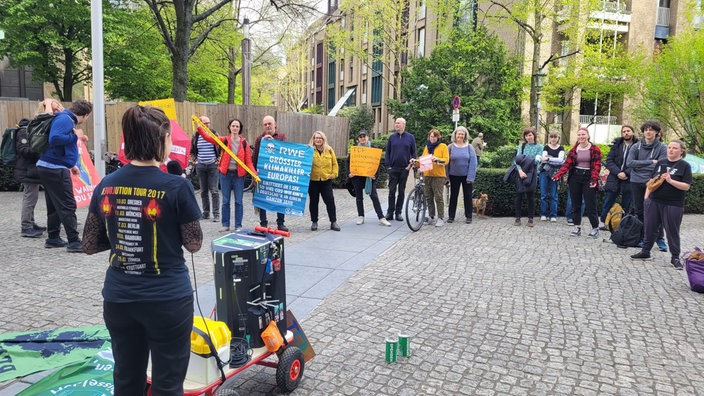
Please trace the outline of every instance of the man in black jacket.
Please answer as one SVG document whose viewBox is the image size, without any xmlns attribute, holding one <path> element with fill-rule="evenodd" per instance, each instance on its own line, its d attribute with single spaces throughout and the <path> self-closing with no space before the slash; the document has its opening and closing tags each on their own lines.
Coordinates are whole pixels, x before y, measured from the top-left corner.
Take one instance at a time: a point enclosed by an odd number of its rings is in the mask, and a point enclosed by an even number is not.
<svg viewBox="0 0 704 396">
<path fill-rule="evenodd" d="M 638 140 L 635 136 L 633 127 L 629 125 L 623 125 L 621 129 L 622 136 L 614 140 L 608 155 L 606 159 L 605 164 L 609 172 L 604 188 L 606 192 L 600 217 L 599 229 L 606 230 L 605 220 L 607 215 L 617 198 L 619 194 L 622 194 L 621 205 L 625 212 L 628 213 L 632 200 L 632 195 L 630 185 L 630 169 L 626 165 L 626 161 L 629 151 Z"/>
<path fill-rule="evenodd" d="M 23 184 L 23 196 L 21 214 L 21 236 L 25 237 L 36 238 L 40 237 L 47 228 L 39 226 L 34 222 L 34 210 L 38 199 L 40 184 L 36 163 L 39 158 L 38 154 L 32 151 L 28 141 L 27 132 L 27 126 L 30 120 L 22 119 L 18 124 L 19 128 L 16 134 L 16 138 L 15 143 L 18 156 L 14 171 L 14 178 Z"/>
</svg>

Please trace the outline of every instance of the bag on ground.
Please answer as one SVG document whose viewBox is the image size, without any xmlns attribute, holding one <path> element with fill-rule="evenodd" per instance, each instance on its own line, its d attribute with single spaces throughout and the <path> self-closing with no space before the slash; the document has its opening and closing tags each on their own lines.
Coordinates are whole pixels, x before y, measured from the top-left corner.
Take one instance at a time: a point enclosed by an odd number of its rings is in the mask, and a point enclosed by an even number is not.
<svg viewBox="0 0 704 396">
<path fill-rule="evenodd" d="M 685 256 L 685 266 L 691 290 L 700 293 L 704 293 L 704 253 L 698 248 Z"/>
<path fill-rule="evenodd" d="M 619 247 L 637 247 L 641 239 L 641 235 L 643 228 L 643 224 L 635 214 L 629 214 L 622 217 L 617 229 L 611 233 L 611 240 Z"/>
<path fill-rule="evenodd" d="M 14 166 L 17 160 L 16 141 L 16 134 L 20 127 L 15 126 L 15 127 L 5 129 L 5 130 L 2 136 L 2 140 L 0 144 L 0 161 L 3 165 L 10 166 Z"/>
<path fill-rule="evenodd" d="M 45 152 L 49 144 L 49 135 L 52 123 L 56 115 L 49 113 L 40 113 L 30 121 L 27 127 L 27 134 L 30 147 L 35 153 L 40 154 Z"/>
<path fill-rule="evenodd" d="M 621 221 L 625 213 L 622 207 L 619 203 L 614 203 L 607 214 L 605 220 L 606 229 L 612 233 L 615 232 L 618 228 Z"/>
</svg>

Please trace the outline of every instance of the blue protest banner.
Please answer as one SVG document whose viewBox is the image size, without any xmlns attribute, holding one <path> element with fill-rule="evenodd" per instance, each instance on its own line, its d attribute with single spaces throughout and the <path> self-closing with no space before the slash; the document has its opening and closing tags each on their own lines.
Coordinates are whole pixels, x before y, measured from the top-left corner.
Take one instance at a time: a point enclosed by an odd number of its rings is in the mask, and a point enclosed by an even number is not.
<svg viewBox="0 0 704 396">
<path fill-rule="evenodd" d="M 257 166 L 257 172 L 261 180 L 254 192 L 253 202 L 256 207 L 269 211 L 303 217 L 310 178 L 313 156 L 313 147 L 299 143 L 285 142 L 273 139 L 263 140 L 261 140 Z"/>
</svg>

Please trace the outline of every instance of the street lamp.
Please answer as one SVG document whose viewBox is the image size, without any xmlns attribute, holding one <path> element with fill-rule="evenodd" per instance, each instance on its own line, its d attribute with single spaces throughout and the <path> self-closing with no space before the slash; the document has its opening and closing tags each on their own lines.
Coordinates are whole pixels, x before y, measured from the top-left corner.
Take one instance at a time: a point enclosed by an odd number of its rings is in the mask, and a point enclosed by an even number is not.
<svg viewBox="0 0 704 396">
<path fill-rule="evenodd" d="M 547 74 L 543 72 L 543 68 L 541 66 L 533 76 L 536 90 L 536 131 L 539 131 L 540 127 L 540 100 L 541 90 L 544 85 Z"/>
</svg>

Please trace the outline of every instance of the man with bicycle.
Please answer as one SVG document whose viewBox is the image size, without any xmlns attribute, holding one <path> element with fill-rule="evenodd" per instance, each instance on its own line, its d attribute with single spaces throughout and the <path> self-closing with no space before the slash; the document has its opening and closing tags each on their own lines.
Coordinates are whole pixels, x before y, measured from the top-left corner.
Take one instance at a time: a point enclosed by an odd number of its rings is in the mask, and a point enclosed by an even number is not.
<svg viewBox="0 0 704 396">
<path fill-rule="evenodd" d="M 398 117 L 395 121 L 395 132 L 388 139 L 385 151 L 385 163 L 389 178 L 389 184 L 388 207 L 385 218 L 391 221 L 394 217 L 398 221 L 404 221 L 401 212 L 403 207 L 405 192 L 405 187 L 408 177 L 410 160 L 416 157 L 416 143 L 413 135 L 405 131 L 406 124 L 406 120 Z"/>
</svg>

